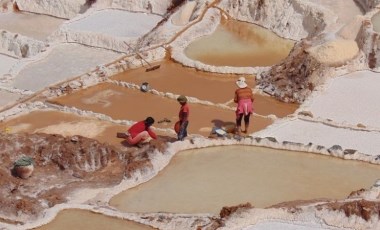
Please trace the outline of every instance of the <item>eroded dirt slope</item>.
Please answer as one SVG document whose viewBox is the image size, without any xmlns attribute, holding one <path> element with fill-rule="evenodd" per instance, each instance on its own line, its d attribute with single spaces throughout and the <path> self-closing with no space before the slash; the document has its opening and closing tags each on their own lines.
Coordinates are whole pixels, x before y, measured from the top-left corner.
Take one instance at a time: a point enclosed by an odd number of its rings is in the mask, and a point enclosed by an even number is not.
<svg viewBox="0 0 380 230">
<path fill-rule="evenodd" d="M 0 160 L 2 163 L 0 166 L 0 204 L 1 208 L 0 215 L 10 220 L 25 221 L 39 216 L 43 210 L 56 204 L 66 202 L 68 197 L 71 192 L 79 188 L 89 188 L 113 186 L 121 182 L 124 176 L 129 176 L 131 172 L 150 165 L 149 152 L 154 148 L 159 148 L 165 145 L 160 142 L 154 142 L 139 149 L 135 148 L 128 148 L 127 152 L 122 152 L 109 145 L 101 143 L 95 140 L 80 136 L 64 137 L 60 135 L 38 134 L 0 134 Z M 12 172 L 13 163 L 22 156 L 30 156 L 35 160 L 34 171 L 31 177 L 27 179 L 22 179 L 14 176 Z"/>
</svg>

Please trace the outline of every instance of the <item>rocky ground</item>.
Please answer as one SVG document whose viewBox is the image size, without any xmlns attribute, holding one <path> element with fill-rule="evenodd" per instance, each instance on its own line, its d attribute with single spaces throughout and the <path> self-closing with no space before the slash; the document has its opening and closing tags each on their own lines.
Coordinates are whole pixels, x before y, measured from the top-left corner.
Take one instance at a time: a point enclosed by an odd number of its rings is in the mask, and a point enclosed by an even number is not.
<svg viewBox="0 0 380 230">
<path fill-rule="evenodd" d="M 15 134 L 6 134 L 2 133 L 0 146 L 2 166 L 0 170 L 2 179 L 0 184 L 1 198 L 1 215 L 10 219 L 16 219 L 21 222 L 31 220 L 39 217 L 44 209 L 67 202 L 72 192 L 83 187 L 92 188 L 97 188 L 114 186 L 120 183 L 124 177 L 130 177 L 131 173 L 150 166 L 149 153 L 154 149 L 163 149 L 166 143 L 160 141 L 153 142 L 139 149 L 131 148 L 127 151 L 123 151 L 112 146 L 100 143 L 95 140 L 79 136 L 64 137 L 60 135 L 38 134 L 29 134 L 25 133 Z M 23 156 L 33 157 L 35 170 L 32 177 L 25 179 L 20 179 L 14 171 L 13 163 Z"/>
</svg>

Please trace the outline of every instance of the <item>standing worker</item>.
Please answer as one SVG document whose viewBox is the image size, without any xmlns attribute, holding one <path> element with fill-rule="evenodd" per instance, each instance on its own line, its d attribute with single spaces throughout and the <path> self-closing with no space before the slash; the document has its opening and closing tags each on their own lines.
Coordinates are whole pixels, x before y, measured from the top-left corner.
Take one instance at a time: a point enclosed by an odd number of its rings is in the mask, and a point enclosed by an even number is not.
<svg viewBox="0 0 380 230">
<path fill-rule="evenodd" d="M 183 95 L 182 95 L 178 97 L 177 100 L 181 105 L 179 113 L 179 120 L 177 123 L 178 126 L 179 124 L 179 129 L 177 134 L 178 136 L 178 140 L 179 140 L 183 141 L 186 136 L 187 138 L 187 129 L 189 121 L 188 119 L 189 117 L 189 106 L 187 103 L 187 98 Z"/>
<path fill-rule="evenodd" d="M 253 103 L 254 99 L 252 89 L 248 87 L 247 83 L 244 81 L 247 80 L 243 77 L 240 77 L 236 82 L 238 89 L 235 91 L 234 102 L 237 103 L 236 116 L 236 125 L 237 133 L 239 136 L 241 132 L 246 133 L 248 132 L 249 124 L 250 120 L 250 116 L 253 112 Z M 244 117 L 245 129 L 246 130 L 241 130 L 241 126 L 242 120 Z"/>
</svg>

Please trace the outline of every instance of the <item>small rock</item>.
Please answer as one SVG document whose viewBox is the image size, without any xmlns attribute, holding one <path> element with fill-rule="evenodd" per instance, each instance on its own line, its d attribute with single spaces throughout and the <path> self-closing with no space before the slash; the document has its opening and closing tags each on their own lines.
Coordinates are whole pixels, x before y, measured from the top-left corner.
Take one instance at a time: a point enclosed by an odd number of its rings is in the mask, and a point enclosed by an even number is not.
<svg viewBox="0 0 380 230">
<path fill-rule="evenodd" d="M 350 155 L 354 154 L 357 150 L 351 149 L 345 149 L 343 153 L 345 154 L 343 155 Z"/>
<path fill-rule="evenodd" d="M 277 143 L 279 142 L 273 137 L 266 137 L 266 139 L 272 142 Z"/>
<path fill-rule="evenodd" d="M 359 128 L 366 128 L 366 126 L 360 123 L 358 123 L 357 126 Z"/>
<path fill-rule="evenodd" d="M 302 111 L 298 112 L 298 116 L 299 115 L 305 116 L 313 118 L 313 114 L 309 111 Z"/>
</svg>

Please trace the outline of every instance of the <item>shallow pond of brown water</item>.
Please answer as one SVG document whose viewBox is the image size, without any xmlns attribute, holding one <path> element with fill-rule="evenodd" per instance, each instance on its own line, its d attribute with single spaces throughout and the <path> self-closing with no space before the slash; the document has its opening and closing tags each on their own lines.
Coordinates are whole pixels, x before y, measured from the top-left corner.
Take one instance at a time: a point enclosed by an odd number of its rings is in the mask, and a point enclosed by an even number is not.
<svg viewBox="0 0 380 230">
<path fill-rule="evenodd" d="M 56 99 L 52 102 L 68 106 L 72 106 L 83 110 L 87 110 L 105 114 L 115 119 L 121 119 L 137 121 L 144 120 L 147 116 L 151 116 L 157 121 L 153 126 L 160 128 L 173 128 L 174 124 L 178 119 L 178 113 L 180 108 L 180 104 L 176 100 L 141 92 L 138 90 L 134 90 L 112 84 L 105 83 L 79 91 L 69 95 Z M 190 121 L 188 129 L 189 133 L 198 134 L 208 136 L 215 123 L 221 124 L 230 123 L 235 123 L 235 111 L 223 109 L 216 107 L 190 103 Z M 252 116 L 252 126 L 250 132 L 260 131 L 272 123 L 272 120 L 256 116 Z M 166 122 L 158 123 L 166 118 L 172 122 Z"/>
<path fill-rule="evenodd" d="M 185 50 L 185 54 L 190 58 L 206 64 L 217 66 L 233 66 L 237 67 L 254 66 L 271 66 L 277 64 L 287 56 L 294 45 L 293 41 L 281 38 L 269 30 L 250 23 L 242 22 L 234 20 L 228 20 L 221 23 L 213 34 L 201 38 L 191 43 Z"/>
<path fill-rule="evenodd" d="M 57 217 L 51 222 L 41 227 L 35 228 L 37 230 L 55 230 L 80 229 L 103 230 L 107 229 L 108 230 L 131 229 L 136 230 L 151 230 L 155 228 L 134 222 L 113 217 L 111 217 L 89 211 L 84 210 L 72 209 L 67 209 L 69 210 L 64 210 L 58 213 Z"/>
<path fill-rule="evenodd" d="M 111 78 L 113 79 L 133 83 L 140 85 L 145 82 L 148 82 L 151 88 L 155 89 L 161 92 L 170 92 L 176 94 L 181 94 L 197 98 L 201 100 L 206 100 L 215 103 L 225 103 L 230 101 L 234 98 L 234 93 L 237 88 L 235 81 L 241 76 L 230 74 L 218 74 L 199 71 L 192 68 L 188 68 L 184 67 L 180 64 L 169 61 L 164 61 L 156 64 L 161 66 L 157 70 L 146 72 L 144 67 L 126 71 Z M 273 114 L 280 118 L 293 113 L 299 106 L 295 104 L 284 103 L 268 96 L 264 96 L 256 94 L 254 105 L 256 114 L 265 115 Z M 246 79 L 249 87 L 254 88 L 255 84 L 254 76 L 243 75 Z M 234 106 L 234 102 L 229 105 Z"/>
<path fill-rule="evenodd" d="M 128 126 L 120 125 L 105 121 L 103 121 L 93 118 L 85 117 L 63 112 L 55 111 L 38 111 L 34 111 L 27 114 L 16 117 L 0 124 L 0 131 L 6 131 L 10 133 L 18 133 L 22 132 L 31 133 L 38 133 L 36 132 L 51 134 L 59 134 L 65 136 L 81 135 L 82 136 L 95 139 L 103 143 L 107 143 L 116 147 L 125 147 L 124 140 L 116 137 L 116 132 L 124 132 L 130 127 Z M 167 133 L 157 132 L 158 135 L 168 135 Z"/>
<path fill-rule="evenodd" d="M 225 146 L 185 151 L 177 154 L 168 166 L 154 178 L 146 183 L 120 193 L 111 199 L 110 204 L 122 211 L 129 212 L 163 212 L 186 213 L 218 213 L 223 206 L 230 206 L 250 202 L 253 206 L 262 208 L 287 201 L 323 198 L 342 199 L 348 196 L 350 192 L 363 188 L 368 188 L 375 183 L 380 176 L 380 166 L 362 162 L 345 160 L 309 153 L 277 150 L 268 148 L 241 146 Z"/>
</svg>

